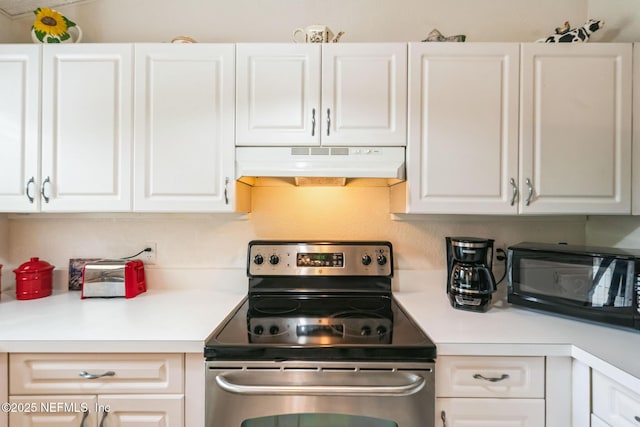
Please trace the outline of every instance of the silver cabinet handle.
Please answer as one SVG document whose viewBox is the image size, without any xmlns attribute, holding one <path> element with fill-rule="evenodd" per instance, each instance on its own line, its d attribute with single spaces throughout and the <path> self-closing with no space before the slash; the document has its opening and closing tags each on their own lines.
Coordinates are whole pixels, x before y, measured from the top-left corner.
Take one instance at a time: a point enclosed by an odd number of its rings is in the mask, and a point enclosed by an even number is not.
<svg viewBox="0 0 640 427">
<path fill-rule="evenodd" d="M 45 202 L 45 203 L 49 203 L 50 199 L 45 193 L 45 187 L 48 183 L 49 185 L 51 181 L 49 176 L 48 175 L 42 183 L 41 188 L 41 195 Z"/>
<path fill-rule="evenodd" d="M 484 377 L 484 376 L 480 374 L 476 374 L 472 376 L 475 379 L 480 379 L 491 382 L 499 382 L 505 380 L 509 378 L 509 374 L 503 374 L 499 377 Z"/>
<path fill-rule="evenodd" d="M 422 389 L 425 385 L 425 379 L 419 376 L 412 378 L 412 382 L 397 386 L 372 386 L 368 385 L 364 386 L 354 385 L 315 385 L 311 384 L 307 385 L 261 385 L 239 384 L 231 382 L 223 375 L 218 375 L 215 380 L 218 386 L 224 390 L 231 393 L 251 395 L 251 394 L 296 395 L 331 395 L 354 396 L 404 396 L 413 394 Z"/>
<path fill-rule="evenodd" d="M 225 205 L 228 205 L 229 203 L 228 193 L 229 177 L 225 177 L 224 195 Z"/>
<path fill-rule="evenodd" d="M 444 410 L 442 410 L 440 415 L 442 422 L 442 427 L 447 427 L 446 416 L 446 414 Z"/>
<path fill-rule="evenodd" d="M 327 136 L 331 135 L 330 134 L 331 122 L 330 110 L 328 107 L 327 112 Z"/>
<path fill-rule="evenodd" d="M 92 374 L 85 371 L 81 371 L 79 374 L 80 377 L 87 379 L 94 379 L 111 376 L 115 376 L 115 372 L 113 371 L 108 371 L 102 374 Z"/>
<path fill-rule="evenodd" d="M 89 412 L 88 410 L 84 412 L 83 415 L 81 422 L 80 427 L 85 427 L 85 423 L 87 418 L 89 414 Z"/>
<path fill-rule="evenodd" d="M 312 125 L 311 136 L 315 136 L 316 120 L 316 108 L 312 109 Z"/>
<path fill-rule="evenodd" d="M 105 420 L 108 414 L 108 412 L 106 411 L 104 411 L 102 418 L 99 424 L 99 427 L 104 427 Z"/>
<path fill-rule="evenodd" d="M 29 201 L 29 203 L 34 203 L 35 198 L 31 195 L 30 190 L 32 184 L 35 185 L 35 180 L 33 176 L 28 180 L 27 184 L 26 182 L 26 187 L 25 189 L 26 195 Z"/>
<path fill-rule="evenodd" d="M 528 188 L 528 195 L 525 203 L 527 207 L 528 206 L 529 206 L 533 196 L 533 187 L 530 179 L 528 177 L 525 182 Z"/>
<path fill-rule="evenodd" d="M 514 206 L 516 200 L 518 195 L 518 188 L 516 182 L 514 178 L 510 178 L 510 183 L 512 187 L 512 197 L 510 203 L 511 206 Z"/>
</svg>

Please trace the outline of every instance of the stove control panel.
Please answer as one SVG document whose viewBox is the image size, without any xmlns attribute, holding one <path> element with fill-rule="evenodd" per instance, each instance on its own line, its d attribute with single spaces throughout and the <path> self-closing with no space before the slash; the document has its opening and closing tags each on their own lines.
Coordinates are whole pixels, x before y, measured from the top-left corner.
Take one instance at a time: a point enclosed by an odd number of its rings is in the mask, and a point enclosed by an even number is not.
<svg viewBox="0 0 640 427">
<path fill-rule="evenodd" d="M 299 345 L 320 344 L 326 345 L 333 344 L 354 344 L 358 343 L 373 344 L 387 344 L 391 342 L 393 325 L 391 319 L 370 317 L 364 315 L 347 318 L 300 318 L 281 316 L 283 317 L 263 317 L 251 318 L 248 325 L 249 341 L 253 343 L 293 344 Z"/>
<path fill-rule="evenodd" d="M 248 262 L 248 276 L 372 276 L 391 277 L 393 273 L 392 251 L 391 242 L 343 242 L 339 243 L 317 242 L 251 241 L 249 245 Z"/>
</svg>

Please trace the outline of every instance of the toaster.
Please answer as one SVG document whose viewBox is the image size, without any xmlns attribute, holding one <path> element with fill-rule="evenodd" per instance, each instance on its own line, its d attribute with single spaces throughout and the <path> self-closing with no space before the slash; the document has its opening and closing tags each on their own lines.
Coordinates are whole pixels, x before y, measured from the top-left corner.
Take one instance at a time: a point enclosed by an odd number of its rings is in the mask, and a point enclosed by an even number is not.
<svg viewBox="0 0 640 427">
<path fill-rule="evenodd" d="M 99 261 L 87 263 L 83 268 L 82 281 L 82 291 L 81 298 L 101 297 L 106 298 L 119 297 L 132 298 L 141 293 L 146 292 L 146 282 L 145 278 L 144 265 L 141 260 L 99 260 Z"/>
</svg>

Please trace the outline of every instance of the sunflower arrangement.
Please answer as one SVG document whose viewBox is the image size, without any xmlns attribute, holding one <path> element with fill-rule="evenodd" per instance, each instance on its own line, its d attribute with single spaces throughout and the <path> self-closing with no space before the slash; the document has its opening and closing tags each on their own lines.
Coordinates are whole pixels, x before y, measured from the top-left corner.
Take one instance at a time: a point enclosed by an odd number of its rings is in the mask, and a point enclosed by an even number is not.
<svg viewBox="0 0 640 427">
<path fill-rule="evenodd" d="M 37 8 L 34 12 L 36 18 L 32 27 L 36 37 L 41 43 L 60 43 L 67 40 L 71 37 L 67 29 L 77 25 L 55 10 L 48 8 Z"/>
</svg>

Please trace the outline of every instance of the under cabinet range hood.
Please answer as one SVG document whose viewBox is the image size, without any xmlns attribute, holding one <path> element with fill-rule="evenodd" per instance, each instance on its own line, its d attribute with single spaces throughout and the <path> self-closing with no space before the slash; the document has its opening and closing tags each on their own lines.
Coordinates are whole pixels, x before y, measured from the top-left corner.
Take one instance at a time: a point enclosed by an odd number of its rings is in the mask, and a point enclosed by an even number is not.
<svg viewBox="0 0 640 427">
<path fill-rule="evenodd" d="M 251 185 L 259 185 L 260 178 L 280 178 L 291 181 L 297 185 L 302 182 L 318 185 L 342 185 L 354 179 L 366 179 L 379 185 L 392 185 L 405 180 L 405 147 L 236 147 L 236 179 Z"/>
</svg>

